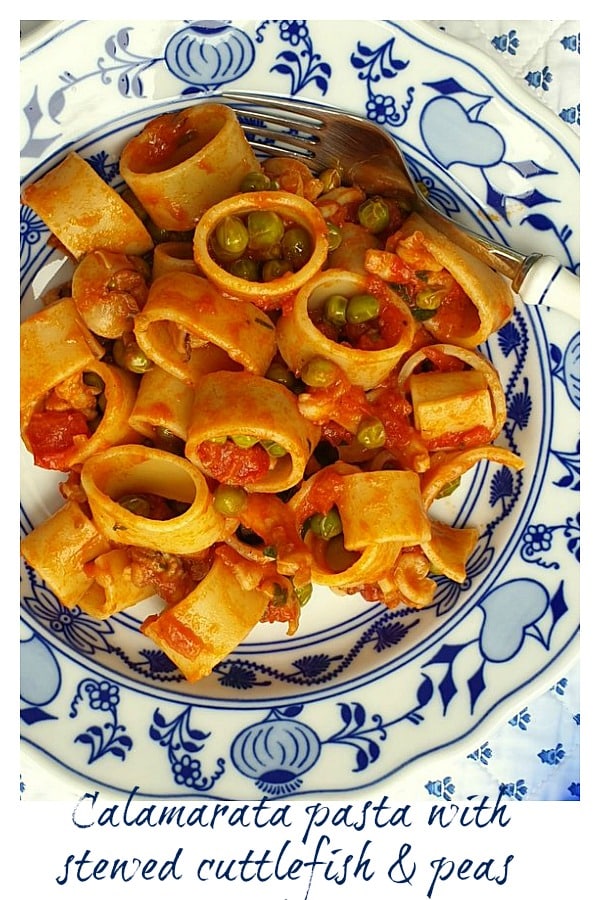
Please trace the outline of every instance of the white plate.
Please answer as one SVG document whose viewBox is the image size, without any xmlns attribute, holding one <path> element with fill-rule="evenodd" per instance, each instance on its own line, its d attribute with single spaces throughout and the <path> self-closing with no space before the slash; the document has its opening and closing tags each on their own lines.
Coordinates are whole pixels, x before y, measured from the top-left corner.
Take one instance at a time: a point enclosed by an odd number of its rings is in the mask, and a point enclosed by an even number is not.
<svg viewBox="0 0 600 900">
<path fill-rule="evenodd" d="M 441 512 L 451 522 L 482 526 L 465 585 L 440 584 L 431 609 L 393 609 L 317 592 L 304 612 L 299 632 L 289 639 L 281 626 L 261 626 L 208 678 L 195 685 L 185 684 L 166 658 L 138 632 L 148 608 L 142 606 L 102 623 L 63 607 L 27 566 L 22 567 L 21 739 L 63 774 L 121 794 L 137 786 L 141 795 L 240 799 L 358 792 L 391 778 L 433 754 L 470 748 L 507 713 L 551 684 L 577 657 L 579 629 L 579 340 L 577 323 L 563 314 L 517 305 L 513 320 L 483 348 L 501 373 L 507 396 L 508 420 L 499 442 L 518 452 L 528 463 L 522 474 L 486 464 L 475 470 Z M 57 22 L 21 44 L 22 181 L 33 181 L 75 148 L 115 187 L 119 186 L 117 159 L 124 142 L 157 112 L 187 106 L 215 91 L 234 88 L 321 101 L 369 117 L 388 128 L 401 145 L 414 172 L 442 208 L 471 226 L 518 249 L 547 252 L 578 272 L 578 139 L 481 55 L 419 22 L 271 21 L 258 22 L 108 21 Z M 47 229 L 25 206 L 21 210 L 21 317 L 34 310 L 42 287 L 63 277 L 61 257 L 46 247 Z M 25 533 L 60 505 L 56 475 L 35 469 L 23 450 L 21 531 Z"/>
</svg>

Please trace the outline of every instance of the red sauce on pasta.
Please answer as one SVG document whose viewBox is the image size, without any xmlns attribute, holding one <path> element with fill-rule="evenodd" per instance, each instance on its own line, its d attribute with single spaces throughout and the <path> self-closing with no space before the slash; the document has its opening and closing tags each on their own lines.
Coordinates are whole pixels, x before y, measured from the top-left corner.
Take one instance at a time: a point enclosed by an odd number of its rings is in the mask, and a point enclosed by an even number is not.
<svg viewBox="0 0 600 900">
<path fill-rule="evenodd" d="M 76 437 L 80 436 L 87 439 L 90 435 L 88 423 L 83 413 L 78 410 L 46 410 L 32 415 L 27 428 L 27 436 L 36 465 L 49 469 L 60 470 L 65 464 L 66 455 L 73 449 Z"/>
<path fill-rule="evenodd" d="M 269 471 L 270 459 L 266 450 L 259 443 L 247 448 L 241 447 L 228 440 L 222 443 L 214 441 L 205 441 L 200 443 L 197 449 L 198 459 L 206 471 L 216 480 L 222 483 L 241 486 L 259 481 Z"/>
</svg>

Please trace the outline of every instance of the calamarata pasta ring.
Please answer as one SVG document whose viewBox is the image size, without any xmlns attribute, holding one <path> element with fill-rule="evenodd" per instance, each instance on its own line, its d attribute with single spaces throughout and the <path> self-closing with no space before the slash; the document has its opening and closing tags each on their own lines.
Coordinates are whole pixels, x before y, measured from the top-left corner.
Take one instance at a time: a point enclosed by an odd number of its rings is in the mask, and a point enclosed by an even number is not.
<svg viewBox="0 0 600 900">
<path fill-rule="evenodd" d="M 324 218 L 312 203 L 300 196 L 282 191 L 272 190 L 237 194 L 216 204 L 203 215 L 195 229 L 194 238 L 194 258 L 198 267 L 210 281 L 231 296 L 251 301 L 264 310 L 279 306 L 284 298 L 291 296 L 325 264 L 329 248 L 327 227 Z M 232 217 L 239 219 L 254 213 L 266 211 L 275 215 L 286 225 L 293 225 L 305 229 L 311 243 L 308 258 L 296 271 L 287 271 L 269 281 L 252 281 L 234 274 L 214 258 L 211 246 L 213 235 L 219 224 Z"/>
<path fill-rule="evenodd" d="M 399 295 L 379 279 L 364 274 L 333 268 L 317 274 L 299 289 L 293 301 L 284 311 L 277 324 L 277 338 L 279 349 L 286 362 L 295 372 L 300 373 L 305 364 L 313 357 L 323 357 L 332 361 L 345 373 L 351 383 L 366 389 L 372 388 L 384 381 L 412 344 L 415 332 L 415 325 L 409 308 Z M 325 305 L 330 298 L 350 299 L 365 295 L 374 297 L 377 301 L 378 310 L 370 327 L 378 332 L 378 343 L 371 349 L 355 346 L 337 334 L 330 339 L 318 326 Z"/>
</svg>

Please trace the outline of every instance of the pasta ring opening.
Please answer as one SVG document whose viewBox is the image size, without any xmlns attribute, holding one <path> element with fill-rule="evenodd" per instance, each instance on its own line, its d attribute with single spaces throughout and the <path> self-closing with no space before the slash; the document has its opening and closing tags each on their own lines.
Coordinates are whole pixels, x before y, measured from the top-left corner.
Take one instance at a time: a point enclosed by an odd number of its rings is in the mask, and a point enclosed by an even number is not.
<svg viewBox="0 0 600 900">
<path fill-rule="evenodd" d="M 325 264 L 329 248 L 326 223 L 318 209 L 309 201 L 297 195 L 279 191 L 257 191 L 233 196 L 217 204 L 205 213 L 198 223 L 194 236 L 194 257 L 197 265 L 209 280 L 228 294 L 237 298 L 250 300 L 263 309 L 270 309 L 279 306 L 284 298 L 294 293 Z M 212 256 L 211 242 L 217 226 L 229 216 L 242 217 L 258 211 L 270 211 L 280 216 L 283 221 L 300 226 L 308 232 L 312 243 L 310 257 L 295 271 L 289 271 L 268 281 L 251 281 L 233 274 Z"/>
</svg>

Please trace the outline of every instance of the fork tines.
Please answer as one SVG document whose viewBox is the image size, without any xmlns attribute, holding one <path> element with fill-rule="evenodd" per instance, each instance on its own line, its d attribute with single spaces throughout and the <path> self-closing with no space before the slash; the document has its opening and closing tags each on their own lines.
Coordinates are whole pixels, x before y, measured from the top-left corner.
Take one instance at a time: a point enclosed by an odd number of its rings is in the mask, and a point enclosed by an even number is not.
<svg viewBox="0 0 600 900">
<path fill-rule="evenodd" d="M 241 93 L 225 93 L 220 95 L 235 111 L 249 143 L 256 151 L 265 155 L 274 155 L 300 158 L 309 165 L 315 158 L 314 148 L 318 147 L 320 140 L 318 133 L 324 125 L 312 112 L 313 107 L 309 107 L 310 113 L 302 112 L 302 101 L 291 103 L 257 95 Z"/>
</svg>

